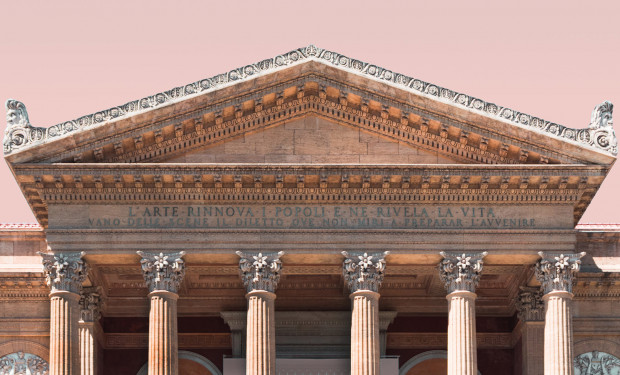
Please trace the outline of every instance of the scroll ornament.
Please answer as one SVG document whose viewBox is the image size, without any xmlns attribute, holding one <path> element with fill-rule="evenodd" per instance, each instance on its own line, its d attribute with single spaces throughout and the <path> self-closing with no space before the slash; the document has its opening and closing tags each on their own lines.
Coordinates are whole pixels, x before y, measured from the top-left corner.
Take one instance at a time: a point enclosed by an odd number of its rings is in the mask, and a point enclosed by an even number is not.
<svg viewBox="0 0 620 375">
<path fill-rule="evenodd" d="M 6 103 L 7 115 L 6 113 L 7 126 L 5 130 L 3 145 L 5 154 L 9 153 L 13 150 L 17 149 L 31 143 L 41 140 L 45 138 L 45 129 L 32 127 L 29 121 L 28 114 L 25 105 L 17 100 L 9 99 Z"/>
<path fill-rule="evenodd" d="M 440 278 L 449 294 L 456 291 L 468 291 L 474 293 L 479 282 L 483 266 L 483 258 L 488 254 L 487 252 L 477 253 L 464 253 L 460 254 L 445 252 L 439 252 L 444 258 L 439 265 L 439 270 Z"/>
<path fill-rule="evenodd" d="M 47 285 L 51 287 L 52 293 L 56 291 L 67 291 L 72 293 L 79 294 L 88 272 L 88 268 L 86 263 L 82 259 L 84 252 L 78 253 L 67 253 L 49 254 L 41 253 L 44 269 L 46 276 Z"/>
<path fill-rule="evenodd" d="M 543 293 L 546 294 L 555 291 L 563 291 L 571 293 L 575 275 L 579 271 L 582 257 L 587 254 L 584 252 L 573 254 L 547 254 L 543 252 L 539 252 L 541 258 L 536 265 L 535 269 L 536 273 L 536 278 L 541 282 Z"/>
<path fill-rule="evenodd" d="M 369 290 L 377 293 L 384 278 L 386 265 L 385 256 L 389 255 L 388 251 L 381 253 L 349 253 L 343 250 L 342 254 L 346 257 L 343 264 L 343 273 L 345 281 L 352 293 L 362 290 Z"/>
<path fill-rule="evenodd" d="M 591 115 L 591 120 L 587 130 L 587 132 L 582 132 L 582 141 L 616 155 L 618 151 L 616 138 L 613 127 L 613 120 L 612 116 L 613 112 L 613 103 L 606 101 L 595 107 Z"/>
<path fill-rule="evenodd" d="M 160 291 L 166 291 L 174 293 L 178 293 L 179 288 L 185 274 L 185 264 L 182 258 L 186 252 L 168 253 L 153 253 L 138 251 L 137 253 L 142 257 L 141 264 L 144 278 L 146 282 L 149 292 Z"/>
<path fill-rule="evenodd" d="M 545 321 L 544 312 L 544 303 L 541 298 L 543 294 L 541 288 L 525 287 L 521 287 L 521 291 L 518 296 L 516 305 L 518 310 L 518 316 L 521 321 Z"/>
<path fill-rule="evenodd" d="M 239 265 L 241 277 L 244 285 L 248 293 L 259 290 L 275 293 L 280 277 L 282 266 L 280 258 L 285 252 L 271 253 L 258 253 L 251 254 L 238 251 L 236 253 L 240 258 Z"/>
</svg>

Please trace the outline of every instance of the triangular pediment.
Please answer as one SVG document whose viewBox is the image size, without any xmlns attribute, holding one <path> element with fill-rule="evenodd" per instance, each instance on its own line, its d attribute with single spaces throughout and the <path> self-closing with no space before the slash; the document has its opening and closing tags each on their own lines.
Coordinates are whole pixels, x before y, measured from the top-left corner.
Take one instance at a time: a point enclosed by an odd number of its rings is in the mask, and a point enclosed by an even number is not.
<svg viewBox="0 0 620 375">
<path fill-rule="evenodd" d="M 572 202 L 577 221 L 615 160 L 617 143 L 611 123 L 611 102 L 597 106 L 587 129 L 572 129 L 329 51 L 309 46 L 222 74 L 47 128 L 32 127 L 23 103 L 9 99 L 4 145 L 5 157 L 39 221 L 46 224 L 48 201 L 171 200 L 251 199 L 242 194 L 266 194 L 264 199 L 300 200 L 300 195 L 322 193 L 321 199 L 378 199 L 395 200 L 424 199 L 512 201 L 515 195 L 525 195 L 528 200 Z"/>
<path fill-rule="evenodd" d="M 361 164 L 365 165 L 416 164 L 461 164 L 463 160 L 451 159 L 436 151 L 415 146 L 408 142 L 400 141 L 369 132 L 355 126 L 345 125 L 317 116 L 305 116 L 285 123 L 240 135 L 227 140 L 186 152 L 175 153 L 159 161 L 165 163 L 240 163 L 249 164 L 254 163 L 265 164 Z"/>
</svg>

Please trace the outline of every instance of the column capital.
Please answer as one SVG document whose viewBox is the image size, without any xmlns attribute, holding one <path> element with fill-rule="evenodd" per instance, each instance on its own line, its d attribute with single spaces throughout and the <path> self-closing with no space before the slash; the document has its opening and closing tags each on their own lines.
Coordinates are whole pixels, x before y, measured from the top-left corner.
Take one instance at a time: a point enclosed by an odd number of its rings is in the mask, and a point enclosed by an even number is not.
<svg viewBox="0 0 620 375">
<path fill-rule="evenodd" d="M 345 281 L 349 287 L 351 294 L 363 290 L 368 290 L 377 293 L 384 278 L 384 274 L 386 266 L 385 256 L 389 255 L 388 251 L 382 253 L 350 252 L 343 251 L 342 254 L 345 258 L 343 265 L 343 273 Z"/>
<path fill-rule="evenodd" d="M 441 251 L 440 254 L 444 258 L 439 265 L 439 270 L 440 278 L 443 282 L 448 294 L 457 291 L 466 291 L 474 293 L 479 282 L 480 276 L 483 266 L 483 258 L 488 254 L 487 252 L 475 253 L 467 253 L 445 252 Z"/>
<path fill-rule="evenodd" d="M 140 262 L 142 267 L 143 275 L 150 293 L 161 290 L 177 294 L 181 283 L 185 274 L 185 264 L 182 258 L 186 252 L 164 253 L 154 253 L 138 251 L 137 253 L 142 257 Z"/>
<path fill-rule="evenodd" d="M 238 251 L 235 253 L 240 257 L 239 264 L 240 272 L 243 283 L 246 288 L 247 293 L 255 291 L 266 291 L 274 294 L 280 279 L 280 273 L 282 266 L 280 258 L 285 252 L 271 253 L 245 253 Z"/>
<path fill-rule="evenodd" d="M 59 253 L 53 254 L 39 253 L 42 257 L 43 264 L 46 277 L 47 284 L 51 289 L 51 293 L 62 291 L 79 294 L 83 283 L 85 281 L 88 271 L 88 267 L 82 258 L 85 252 L 72 252 L 68 253 Z"/>
<path fill-rule="evenodd" d="M 98 321 L 101 317 L 101 310 L 103 302 L 99 287 L 92 287 L 90 288 L 83 288 L 80 298 L 81 297 L 79 302 L 80 306 L 80 323 L 92 323 Z"/>
<path fill-rule="evenodd" d="M 586 255 L 586 252 L 576 253 L 571 253 L 563 254 L 539 252 L 541 258 L 537 263 L 535 267 L 536 277 L 541 283 L 541 289 L 545 295 L 551 292 L 558 291 L 562 291 L 572 293 L 572 288 L 575 274 L 579 271 L 582 257 Z"/>
<path fill-rule="evenodd" d="M 521 290 L 517 298 L 517 302 L 516 304 L 519 318 L 522 322 L 531 321 L 545 321 L 544 307 L 544 303 L 542 300 L 543 293 L 540 288 L 530 287 L 520 287 Z"/>
</svg>

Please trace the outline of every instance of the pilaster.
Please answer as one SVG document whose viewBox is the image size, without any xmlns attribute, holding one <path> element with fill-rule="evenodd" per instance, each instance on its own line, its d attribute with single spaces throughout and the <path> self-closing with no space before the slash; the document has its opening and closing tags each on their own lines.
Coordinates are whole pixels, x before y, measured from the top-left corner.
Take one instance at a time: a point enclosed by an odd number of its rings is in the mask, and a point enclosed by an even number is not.
<svg viewBox="0 0 620 375">
<path fill-rule="evenodd" d="M 184 252 L 172 253 L 151 253 L 138 251 L 138 254 L 142 257 L 141 264 L 143 273 L 149 292 L 150 303 L 149 324 L 149 346 L 148 369 L 149 375 L 178 375 L 178 346 L 177 309 L 178 291 L 185 273 L 185 264 L 182 258 L 185 254 Z"/>
<path fill-rule="evenodd" d="M 84 253 L 77 253 L 41 254 L 47 283 L 51 287 L 50 298 L 50 352 L 49 363 L 50 375 L 80 375 L 80 356 L 78 324 L 80 292 L 88 271 L 86 263 L 82 259 Z"/>
<path fill-rule="evenodd" d="M 240 259 L 239 264 L 241 277 L 247 292 L 246 297 L 248 301 L 246 339 L 246 375 L 275 375 L 276 369 L 275 324 L 275 313 L 274 302 L 276 297 L 275 292 L 280 278 L 281 264 L 280 257 L 285 253 L 245 253 L 238 251 Z"/>
<path fill-rule="evenodd" d="M 350 297 L 352 301 L 351 346 L 351 375 L 378 375 L 380 370 L 381 343 L 379 311 L 379 301 L 380 295 L 378 291 L 383 280 L 386 264 L 385 257 L 390 252 L 378 253 L 353 253 L 343 252 L 345 259 L 343 265 L 343 273 L 345 281 L 351 292 Z"/>
<path fill-rule="evenodd" d="M 521 287 L 521 291 L 519 294 L 516 305 L 520 322 L 518 327 L 521 338 L 521 350 L 522 356 L 521 361 L 522 375 L 542 375 L 544 370 L 544 355 L 544 303 L 542 299 L 543 294 L 541 288 L 527 287 Z"/>
<path fill-rule="evenodd" d="M 98 288 L 84 288 L 79 302 L 80 306 L 79 334 L 80 352 L 80 375 L 98 375 L 98 339 L 97 335 L 99 331 L 98 322 L 101 316 L 101 309 L 102 299 L 100 294 Z"/>
<path fill-rule="evenodd" d="M 573 254 L 555 254 L 540 252 L 541 259 L 537 264 L 535 269 L 537 278 L 541 283 L 541 288 L 544 294 L 543 299 L 545 306 L 544 351 L 544 375 L 573 375 L 573 341 L 571 305 L 573 296 L 572 288 L 576 274 L 580 270 L 581 258 L 585 256 L 585 252 Z"/>
<path fill-rule="evenodd" d="M 476 326 L 475 317 L 475 304 L 476 296 L 475 291 L 480 279 L 483 265 L 482 259 L 486 256 L 488 252 L 476 253 L 455 253 L 441 252 L 443 259 L 439 266 L 439 274 L 448 293 L 447 298 L 449 304 L 448 327 L 448 375 L 476 375 L 478 371 L 477 364 Z"/>
</svg>

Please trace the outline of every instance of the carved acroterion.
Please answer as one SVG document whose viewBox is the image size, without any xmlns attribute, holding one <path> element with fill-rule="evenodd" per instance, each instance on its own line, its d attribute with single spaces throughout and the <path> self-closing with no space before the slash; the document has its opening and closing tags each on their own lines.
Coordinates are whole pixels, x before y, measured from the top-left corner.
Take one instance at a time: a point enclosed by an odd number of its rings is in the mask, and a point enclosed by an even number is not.
<svg viewBox="0 0 620 375">
<path fill-rule="evenodd" d="M 586 133 L 582 133 L 582 140 L 597 147 L 610 152 L 615 155 L 617 152 L 617 140 L 613 128 L 613 103 L 606 101 L 594 108 L 591 115 L 591 120 Z"/>
<path fill-rule="evenodd" d="M 386 265 L 385 256 L 389 255 L 389 252 L 377 253 L 350 253 L 343 251 L 342 253 L 345 258 L 343 265 L 343 273 L 345 281 L 352 293 L 362 290 L 369 290 L 377 293 L 384 278 Z"/>
<path fill-rule="evenodd" d="M 149 292 L 158 291 L 166 291 L 174 293 L 178 293 L 179 288 L 185 274 L 185 264 L 182 258 L 185 254 L 183 251 L 174 253 L 154 253 L 138 251 L 137 253 L 142 257 L 141 264 L 144 278 L 146 282 Z"/>
<path fill-rule="evenodd" d="M 245 253 L 238 251 L 235 253 L 240 257 L 239 266 L 242 280 L 247 292 L 259 290 L 275 293 L 280 277 L 282 266 L 280 258 L 285 252 L 271 253 Z"/>
<path fill-rule="evenodd" d="M 41 128 L 35 128 L 31 126 L 25 105 L 20 101 L 9 99 L 6 103 L 6 116 L 7 126 L 5 130 L 3 143 L 5 155 L 14 150 L 33 142 L 38 141 L 43 139 L 45 135 L 45 130 Z"/>
<path fill-rule="evenodd" d="M 49 254 L 41 253 L 47 283 L 53 293 L 56 291 L 67 291 L 72 293 L 79 294 L 81 290 L 82 284 L 85 280 L 88 272 L 87 264 L 82 259 L 84 252 L 77 252 L 75 253 L 67 253 Z"/>
<path fill-rule="evenodd" d="M 468 291 L 474 293 L 479 282 L 483 266 L 483 258 L 488 254 L 487 252 L 477 253 L 462 253 L 440 252 L 443 258 L 439 266 L 439 275 L 448 293 L 456 291 Z"/>
<path fill-rule="evenodd" d="M 536 278 L 541 282 L 543 294 L 546 294 L 555 291 L 563 291 L 571 293 L 575 276 L 575 274 L 579 271 L 582 257 L 587 254 L 585 252 L 569 254 L 555 254 L 539 252 L 541 258 L 536 265 L 535 269 L 536 273 Z"/>
</svg>

